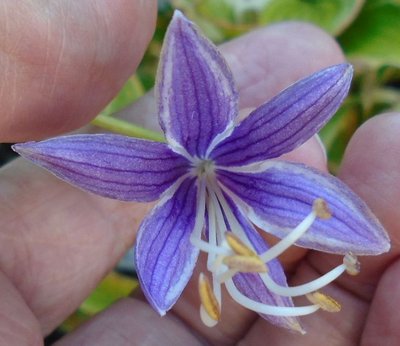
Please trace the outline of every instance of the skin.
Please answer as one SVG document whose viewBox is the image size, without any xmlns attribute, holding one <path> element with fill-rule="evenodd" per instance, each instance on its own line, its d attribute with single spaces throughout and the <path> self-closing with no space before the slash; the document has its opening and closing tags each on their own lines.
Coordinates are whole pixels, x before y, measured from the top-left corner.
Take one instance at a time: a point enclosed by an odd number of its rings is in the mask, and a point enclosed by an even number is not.
<svg viewBox="0 0 400 346">
<path fill-rule="evenodd" d="M 222 322 L 210 330 L 201 324 L 198 314 L 197 278 L 204 262 L 202 258 L 193 279 L 172 311 L 161 319 L 145 301 L 139 292 L 118 302 L 60 341 L 58 345 L 121 345 L 142 344 L 191 345 L 204 344 L 227 345 L 263 345 L 267 341 L 272 345 L 378 345 L 397 345 L 399 339 L 400 263 L 397 259 L 399 254 L 400 215 L 397 204 L 400 198 L 400 138 L 400 115 L 387 114 L 374 117 L 357 131 L 348 147 L 339 176 L 368 203 L 390 233 L 393 245 L 390 253 L 377 257 L 362 258 L 362 273 L 356 277 L 343 276 L 325 290 L 342 303 L 342 312 L 337 314 L 322 312 L 301 319 L 308 335 L 300 336 L 274 327 L 253 313 L 245 310 L 224 295 Z M 19 159 L 0 169 L 0 293 L 0 345 L 41 345 L 43 338 L 72 313 L 133 243 L 138 226 L 151 205 L 119 202 L 92 195 L 72 187 L 26 161 Z M 156 9 L 156 1 L 81 1 L 72 6 L 69 1 L 22 1 L 4 0 L 0 9 L 0 69 L 4 77 L 0 97 L 3 111 L 0 121 L 0 141 L 24 141 L 46 137 L 77 128 L 93 118 L 135 69 L 153 32 Z M 222 51 L 232 69 L 239 88 L 241 108 L 254 108 L 296 80 L 324 67 L 343 61 L 342 52 L 331 37 L 311 25 L 298 23 L 283 23 L 260 30 L 224 45 Z M 289 271 L 291 284 L 304 282 L 327 271 L 340 261 L 339 257 L 296 248 L 287 252 L 281 259 Z M 314 137 L 285 158 L 326 170 L 326 160 L 319 142 Z M 146 96 L 120 116 L 154 128 L 156 121 L 153 97 Z M 7 20 L 13 10 L 13 21 Z"/>
</svg>

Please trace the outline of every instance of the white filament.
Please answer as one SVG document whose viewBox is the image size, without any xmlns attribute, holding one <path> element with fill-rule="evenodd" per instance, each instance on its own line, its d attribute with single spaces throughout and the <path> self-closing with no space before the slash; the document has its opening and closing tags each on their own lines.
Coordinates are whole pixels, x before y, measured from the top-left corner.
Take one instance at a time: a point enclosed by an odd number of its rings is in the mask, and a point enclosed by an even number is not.
<svg viewBox="0 0 400 346">
<path fill-rule="evenodd" d="M 213 182 L 212 181 L 213 190 L 225 214 L 225 216 L 228 221 L 231 228 L 231 231 L 239 237 L 250 249 L 254 250 L 254 249 L 245 232 L 243 229 L 242 225 L 237 221 L 236 217 L 233 213 L 226 200 L 221 190 L 217 184 Z"/>
<path fill-rule="evenodd" d="M 311 314 L 318 310 L 320 307 L 317 305 L 313 305 L 297 307 L 291 307 L 279 306 L 267 305 L 253 300 L 243 295 L 236 287 L 231 279 L 227 281 L 226 280 L 225 285 L 231 297 L 241 305 L 253 311 L 260 313 L 276 316 L 301 316 Z"/>
<path fill-rule="evenodd" d="M 313 210 L 305 219 L 286 236 L 264 253 L 260 255 L 261 260 L 266 263 L 277 257 L 281 254 L 291 246 L 308 230 L 315 220 L 317 216 Z"/>
<path fill-rule="evenodd" d="M 329 272 L 318 278 L 305 284 L 290 287 L 282 286 L 278 285 L 267 273 L 261 273 L 260 276 L 267 287 L 270 291 L 279 295 L 284 296 L 288 296 L 293 297 L 305 295 L 318 290 L 335 280 L 346 271 L 346 267 L 343 263 Z"/>
<path fill-rule="evenodd" d="M 216 247 L 217 247 L 216 228 L 217 227 L 216 222 L 216 218 L 215 209 L 212 202 L 210 198 L 210 196 L 208 196 L 208 202 L 207 200 L 208 210 L 208 239 L 211 246 Z M 207 266 L 208 270 L 211 270 L 212 265 L 215 261 L 216 257 L 216 253 L 214 252 L 209 252 L 207 260 Z"/>
<path fill-rule="evenodd" d="M 202 232 L 204 225 L 205 214 L 206 192 L 205 183 L 203 179 L 199 179 L 199 183 L 197 205 L 197 209 L 195 223 L 193 231 L 190 238 L 191 243 L 198 248 L 203 251 L 208 253 L 225 254 L 229 253 L 227 250 L 218 246 L 210 244 L 207 242 L 201 239 Z"/>
</svg>

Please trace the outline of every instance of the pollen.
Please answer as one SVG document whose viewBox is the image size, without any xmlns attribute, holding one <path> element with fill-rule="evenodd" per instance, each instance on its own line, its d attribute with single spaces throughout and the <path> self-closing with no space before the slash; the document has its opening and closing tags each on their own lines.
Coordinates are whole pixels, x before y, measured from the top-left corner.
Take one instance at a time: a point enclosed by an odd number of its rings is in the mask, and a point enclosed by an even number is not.
<svg viewBox="0 0 400 346">
<path fill-rule="evenodd" d="M 332 215 L 332 214 L 325 200 L 319 198 L 315 200 L 313 204 L 313 210 L 317 216 L 318 217 L 321 219 L 329 219 Z"/>
<path fill-rule="evenodd" d="M 238 255 L 250 257 L 258 257 L 258 255 L 238 238 L 237 236 L 230 232 L 227 232 L 225 235 L 226 240 L 231 249 Z"/>
<path fill-rule="evenodd" d="M 199 277 L 198 287 L 200 296 L 201 304 L 204 310 L 211 319 L 215 321 L 219 321 L 221 314 L 220 309 L 220 305 L 216 297 L 213 292 L 209 279 L 202 273 L 201 273 Z"/>
<path fill-rule="evenodd" d="M 320 292 L 314 292 L 306 295 L 307 299 L 312 303 L 319 306 L 322 310 L 329 312 L 338 312 L 341 310 L 341 306 L 336 300 L 331 297 Z"/>
<path fill-rule="evenodd" d="M 346 272 L 350 275 L 354 276 L 359 274 L 361 267 L 360 263 L 357 258 L 353 253 L 350 252 L 346 254 L 343 259 L 343 263 L 346 267 Z"/>
<path fill-rule="evenodd" d="M 224 257 L 223 262 L 230 269 L 245 273 L 263 273 L 267 272 L 267 268 L 265 264 L 259 256 L 231 255 L 233 256 L 228 256 Z"/>
</svg>

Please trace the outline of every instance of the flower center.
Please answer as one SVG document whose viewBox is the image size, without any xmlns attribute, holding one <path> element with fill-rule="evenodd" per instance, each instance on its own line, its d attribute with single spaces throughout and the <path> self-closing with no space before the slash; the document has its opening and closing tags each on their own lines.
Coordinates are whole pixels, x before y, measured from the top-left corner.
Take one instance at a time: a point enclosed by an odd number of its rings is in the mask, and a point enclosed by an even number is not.
<svg viewBox="0 0 400 346">
<path fill-rule="evenodd" d="M 310 212 L 287 236 L 263 253 L 257 253 L 243 226 L 229 205 L 224 193 L 215 178 L 215 167 L 212 161 L 203 160 L 193 167 L 199 180 L 198 211 L 195 228 L 191 238 L 192 244 L 208 254 L 207 267 L 211 277 L 209 281 L 202 272 L 199 282 L 199 291 L 201 298 L 200 315 L 203 322 L 211 327 L 217 324 L 220 317 L 221 301 L 221 285 L 225 285 L 228 292 L 235 301 L 247 308 L 256 312 L 269 315 L 289 317 L 288 327 L 299 332 L 304 332 L 294 316 L 306 315 L 321 309 L 333 312 L 340 311 L 340 304 L 330 297 L 318 291 L 333 281 L 345 272 L 351 275 L 357 275 L 360 269 L 358 260 L 353 254 L 349 253 L 344 256 L 343 263 L 315 280 L 293 287 L 283 286 L 277 283 L 268 272 L 268 263 L 275 259 L 290 247 L 303 235 L 308 231 L 317 218 L 324 219 L 330 218 L 331 214 L 327 205 L 322 199 L 315 200 Z M 259 276 L 267 290 L 277 295 L 284 297 L 306 296 L 312 305 L 298 307 L 269 305 L 247 296 L 236 287 L 232 277 L 239 273 L 253 273 Z M 202 220 L 207 209 L 206 229 L 204 231 Z"/>
<path fill-rule="evenodd" d="M 204 178 L 206 179 L 214 175 L 215 169 L 215 165 L 213 161 L 211 160 L 203 159 L 199 159 L 194 161 L 192 170 L 192 174 L 196 176 L 201 179 Z"/>
</svg>

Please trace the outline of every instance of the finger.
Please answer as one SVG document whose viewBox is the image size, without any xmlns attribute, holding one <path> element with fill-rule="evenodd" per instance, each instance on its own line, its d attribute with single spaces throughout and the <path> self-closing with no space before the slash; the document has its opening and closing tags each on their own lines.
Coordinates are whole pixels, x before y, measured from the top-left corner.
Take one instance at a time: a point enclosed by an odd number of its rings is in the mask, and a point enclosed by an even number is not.
<svg viewBox="0 0 400 346">
<path fill-rule="evenodd" d="M 0 209 L 5 227 L 0 230 L 2 238 L 0 256 L 0 266 L 18 288 L 32 310 L 39 320 L 45 333 L 51 330 L 72 312 L 132 243 L 140 220 L 149 208 L 149 205 L 118 202 L 91 195 L 71 187 L 27 163 L 15 162 L 6 167 L 1 174 L 0 184 L 1 198 Z M 340 50 L 331 38 L 319 30 L 308 25 L 287 24 L 292 30 L 278 25 L 255 33 L 231 43 L 228 52 L 236 51 L 241 54 L 246 47 L 247 59 L 242 65 L 234 65 L 236 77 L 247 72 L 254 56 L 264 55 L 267 62 L 271 55 L 295 51 L 288 48 L 291 44 L 300 47 L 299 41 L 313 40 L 315 47 L 321 46 L 325 49 L 318 54 L 318 49 L 310 47 L 310 54 L 306 54 L 307 59 L 302 60 L 295 56 L 296 64 L 279 71 L 279 76 L 275 74 L 278 70 L 264 71 L 264 76 L 258 76 L 257 82 L 268 77 L 275 79 L 280 77 L 288 79 L 282 71 L 297 78 L 301 73 L 305 75 L 317 69 L 333 63 L 341 61 L 342 57 Z M 181 302 L 189 307 L 185 310 L 176 310 L 189 322 L 200 328 L 198 322 L 198 303 L 189 299 Z M 267 51 L 260 51 L 260 47 L 269 46 L 268 36 L 275 38 L 279 30 L 285 30 L 287 35 L 281 49 L 271 44 L 271 49 Z M 228 317 L 220 333 L 230 339 L 237 331 L 241 332 L 239 322 L 230 326 Z M 337 60 L 323 61 L 327 48 Z M 279 90 L 267 91 L 267 87 L 259 89 L 258 93 L 271 95 Z M 253 51 L 247 49 L 253 39 L 263 44 L 258 45 L 252 44 Z M 240 90 L 246 88 L 246 84 L 240 83 Z M 313 66 L 309 61 L 315 61 Z M 290 71 L 295 68 L 296 73 Z"/>
<path fill-rule="evenodd" d="M 400 279 L 400 261 L 397 260 L 385 271 L 380 281 L 373 299 L 371 307 L 363 334 L 361 340 L 361 344 L 366 345 L 376 345 L 381 344 L 388 345 L 397 345 L 400 339 L 400 331 L 398 327 L 400 322 L 400 316 L 398 312 L 400 308 Z"/>
<path fill-rule="evenodd" d="M 14 286 L 4 274 L 0 272 L 0 290 L 1 294 L 0 305 L 0 344 L 12 346 L 29 345 L 37 346 L 42 345 L 42 337 L 40 327 L 32 312 L 29 308 L 20 294 Z"/>
<path fill-rule="evenodd" d="M 400 215 L 396 206 L 400 196 L 400 186 L 397 182 L 400 178 L 400 164 L 397 158 L 400 148 L 400 141 L 398 135 L 400 128 L 400 119 L 399 114 L 387 114 L 373 118 L 362 126 L 355 134 L 348 146 L 340 173 L 340 177 L 357 193 L 361 196 L 376 214 L 386 228 L 392 240 L 392 248 L 390 252 L 381 256 L 360 258 L 361 262 L 361 273 L 356 277 L 345 275 L 341 277 L 328 287 L 324 291 L 342 303 L 342 312 L 335 314 L 321 312 L 302 319 L 304 325 L 309 333 L 300 342 L 297 338 L 275 328 L 263 326 L 262 321 L 258 321 L 244 340 L 250 343 L 268 336 L 270 342 L 279 345 L 289 342 L 295 342 L 300 345 L 317 345 L 331 335 L 330 345 L 349 345 L 358 344 L 364 327 L 369 308 L 369 304 L 374 294 L 381 275 L 385 272 L 386 267 L 399 255 L 399 233 Z M 325 273 L 340 263 L 341 257 L 311 251 L 298 270 L 291 284 L 302 284 Z M 375 301 L 365 335 L 371 336 L 373 329 L 371 323 L 379 318 L 385 324 L 385 317 L 377 314 L 388 308 L 388 302 L 379 308 L 378 304 L 383 298 L 383 289 L 391 279 L 386 273 Z M 378 324 L 376 331 L 382 333 L 382 325 Z"/>
<path fill-rule="evenodd" d="M 11 142 L 42 138 L 74 129 L 86 123 L 92 118 L 107 104 L 137 67 L 154 30 L 156 11 L 156 1 L 134 1 L 122 0 L 112 1 L 84 0 L 75 3 L 63 0 L 45 2 L 4 0 L 0 9 L 0 46 L 3 53 L 0 57 L 0 70 L 2 74 L 2 88 L 0 92 L 0 101 L 3 111 L 0 120 L 0 137 L 2 142 Z"/>
<path fill-rule="evenodd" d="M 132 298 L 126 298 L 116 303 L 106 310 L 101 313 L 85 324 L 56 343 L 59 346 L 90 345 L 95 341 L 96 346 L 122 345 L 174 345 L 178 346 L 191 345 L 201 345 L 204 343 L 196 336 L 178 319 L 172 315 L 168 315 L 162 318 L 146 303 Z"/>
<path fill-rule="evenodd" d="M 0 170 L 0 214 L 2 218 L 0 253 L 0 268 L 17 288 L 40 323 L 44 334 L 49 332 L 74 311 L 107 272 L 111 270 L 122 255 L 132 244 L 142 216 L 149 210 L 149 204 L 130 204 L 107 199 L 89 194 L 60 181 L 48 173 L 21 160 L 17 160 Z"/>
</svg>

